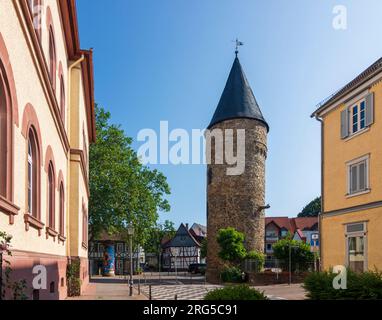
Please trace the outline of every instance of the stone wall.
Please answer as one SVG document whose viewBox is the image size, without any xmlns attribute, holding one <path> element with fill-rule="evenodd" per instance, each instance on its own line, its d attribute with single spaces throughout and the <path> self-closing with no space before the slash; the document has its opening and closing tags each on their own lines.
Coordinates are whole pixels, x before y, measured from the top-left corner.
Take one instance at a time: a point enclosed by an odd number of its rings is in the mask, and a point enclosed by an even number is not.
<svg viewBox="0 0 382 320">
<path fill-rule="evenodd" d="M 229 129 L 234 129 L 234 138 L 236 138 L 236 130 L 245 128 L 245 171 L 242 175 L 228 176 L 226 170 L 229 166 L 224 160 L 224 164 L 216 164 L 215 157 L 215 146 L 214 139 L 212 139 L 211 150 L 212 158 L 211 163 L 208 167 L 207 180 L 208 180 L 207 193 L 208 248 L 207 267 L 207 280 L 212 283 L 218 282 L 223 263 L 218 257 L 219 247 L 216 240 L 217 231 L 223 228 L 232 227 L 245 234 L 245 246 L 248 251 L 253 250 L 264 251 L 264 231 L 265 225 L 264 210 L 259 210 L 260 207 L 265 205 L 265 165 L 267 153 L 267 129 L 261 122 L 250 119 L 235 119 L 225 121 L 214 126 L 211 130 L 218 128 L 222 130 Z M 236 143 L 233 148 L 236 150 Z"/>
</svg>

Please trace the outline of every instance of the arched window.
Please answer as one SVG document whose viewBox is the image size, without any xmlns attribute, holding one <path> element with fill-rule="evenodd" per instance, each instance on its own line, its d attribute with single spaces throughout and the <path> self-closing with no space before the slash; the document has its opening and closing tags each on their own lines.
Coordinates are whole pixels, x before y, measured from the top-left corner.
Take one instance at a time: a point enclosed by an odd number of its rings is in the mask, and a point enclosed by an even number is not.
<svg viewBox="0 0 382 320">
<path fill-rule="evenodd" d="M 55 179 L 53 165 L 52 163 L 49 164 L 48 175 L 48 227 L 54 230 L 55 226 Z"/>
<path fill-rule="evenodd" d="M 52 26 L 49 31 L 49 72 L 51 83 L 53 87 L 54 91 L 55 90 L 56 66 L 56 52 L 54 36 L 53 30 Z"/>
<path fill-rule="evenodd" d="M 64 188 L 63 183 L 61 183 L 60 186 L 60 223 L 59 232 L 61 236 L 64 236 L 65 232 L 65 225 L 64 227 L 65 219 L 65 205 Z"/>
<path fill-rule="evenodd" d="M 84 154 L 85 166 L 87 169 L 88 172 L 88 158 L 89 154 L 88 153 L 88 149 L 86 139 L 85 130 L 83 130 L 83 150 Z M 89 173 L 87 172 L 86 172 L 87 174 Z"/>
<path fill-rule="evenodd" d="M 62 119 L 65 123 L 65 87 L 64 80 L 63 76 L 61 76 L 60 81 L 60 111 Z"/>
<path fill-rule="evenodd" d="M 0 64 L 0 195 L 7 199 L 7 161 L 8 163 L 7 155 L 9 151 L 8 148 L 8 141 L 9 139 L 7 119 L 8 117 L 9 104 L 5 80 L 3 77 L 2 69 Z"/>
<path fill-rule="evenodd" d="M 87 248 L 88 244 L 88 222 L 87 211 L 84 204 L 83 203 L 82 210 L 82 246 L 86 248 Z"/>
<path fill-rule="evenodd" d="M 29 131 L 28 140 L 28 174 L 27 191 L 28 189 L 27 195 L 28 213 L 35 218 L 39 220 L 38 203 L 38 197 L 39 169 L 38 152 L 36 136 L 32 127 Z"/>
<path fill-rule="evenodd" d="M 28 0 L 28 4 L 31 16 L 35 30 L 40 40 L 41 40 L 41 0 Z"/>
<path fill-rule="evenodd" d="M 29 9 L 30 9 L 32 13 L 33 11 L 34 5 L 34 1 L 36 0 L 28 0 Z"/>
</svg>

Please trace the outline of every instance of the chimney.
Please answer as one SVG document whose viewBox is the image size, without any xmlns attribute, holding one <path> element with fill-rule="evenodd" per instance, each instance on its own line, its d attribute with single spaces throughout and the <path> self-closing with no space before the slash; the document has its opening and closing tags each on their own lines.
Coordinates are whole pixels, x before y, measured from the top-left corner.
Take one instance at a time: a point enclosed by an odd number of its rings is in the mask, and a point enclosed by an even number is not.
<svg viewBox="0 0 382 320">
<path fill-rule="evenodd" d="M 189 225 L 190 224 L 186 223 L 186 229 L 189 230 Z"/>
</svg>

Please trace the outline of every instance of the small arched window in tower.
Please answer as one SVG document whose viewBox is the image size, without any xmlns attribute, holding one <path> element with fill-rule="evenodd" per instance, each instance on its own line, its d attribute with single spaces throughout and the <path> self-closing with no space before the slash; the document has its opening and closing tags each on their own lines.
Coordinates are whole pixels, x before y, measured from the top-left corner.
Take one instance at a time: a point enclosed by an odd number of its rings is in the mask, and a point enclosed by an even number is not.
<svg viewBox="0 0 382 320">
<path fill-rule="evenodd" d="M 50 283 L 50 293 L 55 293 L 55 282 L 54 281 Z"/>
<path fill-rule="evenodd" d="M 29 131 L 28 140 L 28 150 L 27 159 L 28 163 L 27 190 L 27 195 L 28 211 L 30 215 L 39 220 L 38 205 L 38 181 L 39 171 L 38 156 L 38 152 L 36 136 L 32 127 Z"/>
<path fill-rule="evenodd" d="M 213 175 L 212 170 L 210 167 L 208 170 L 208 175 L 207 173 L 208 177 L 208 184 L 209 186 L 212 182 Z"/>
<path fill-rule="evenodd" d="M 7 120 L 8 116 L 9 104 L 7 95 L 5 79 L 4 80 L 2 70 L 0 64 L 0 195 L 6 198 L 7 196 L 7 161 L 8 163 L 7 155 L 9 151 L 7 146 L 9 138 L 8 129 L 8 122 Z"/>
<path fill-rule="evenodd" d="M 56 67 L 56 52 L 54 36 L 53 30 L 52 26 L 49 31 L 49 74 L 52 86 L 55 91 L 55 87 Z"/>
<path fill-rule="evenodd" d="M 64 224 L 65 220 L 65 203 L 64 192 L 64 188 L 63 183 L 61 183 L 60 188 L 60 224 L 59 231 L 61 236 L 64 236 L 65 234 L 65 228 Z"/>
<path fill-rule="evenodd" d="M 52 163 L 49 164 L 48 175 L 48 226 L 52 229 L 56 228 L 55 227 L 55 188 L 54 175 L 54 171 Z"/>
<path fill-rule="evenodd" d="M 63 76 L 61 76 L 60 81 L 60 111 L 61 117 L 65 124 L 65 122 L 65 87 L 64 80 Z"/>
</svg>

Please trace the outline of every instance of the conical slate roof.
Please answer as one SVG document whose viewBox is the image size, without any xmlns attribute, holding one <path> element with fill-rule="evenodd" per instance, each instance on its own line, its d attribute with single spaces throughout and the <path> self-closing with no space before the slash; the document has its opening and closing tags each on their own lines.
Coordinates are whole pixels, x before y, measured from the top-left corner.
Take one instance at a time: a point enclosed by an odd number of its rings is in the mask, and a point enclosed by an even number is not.
<svg viewBox="0 0 382 320">
<path fill-rule="evenodd" d="M 262 122 L 266 127 L 269 132 L 269 127 L 263 116 L 261 111 L 250 86 L 237 56 L 233 64 L 231 71 L 224 90 L 217 108 L 208 129 L 221 122 L 227 120 L 239 118 L 245 118 L 254 119 Z"/>
</svg>

